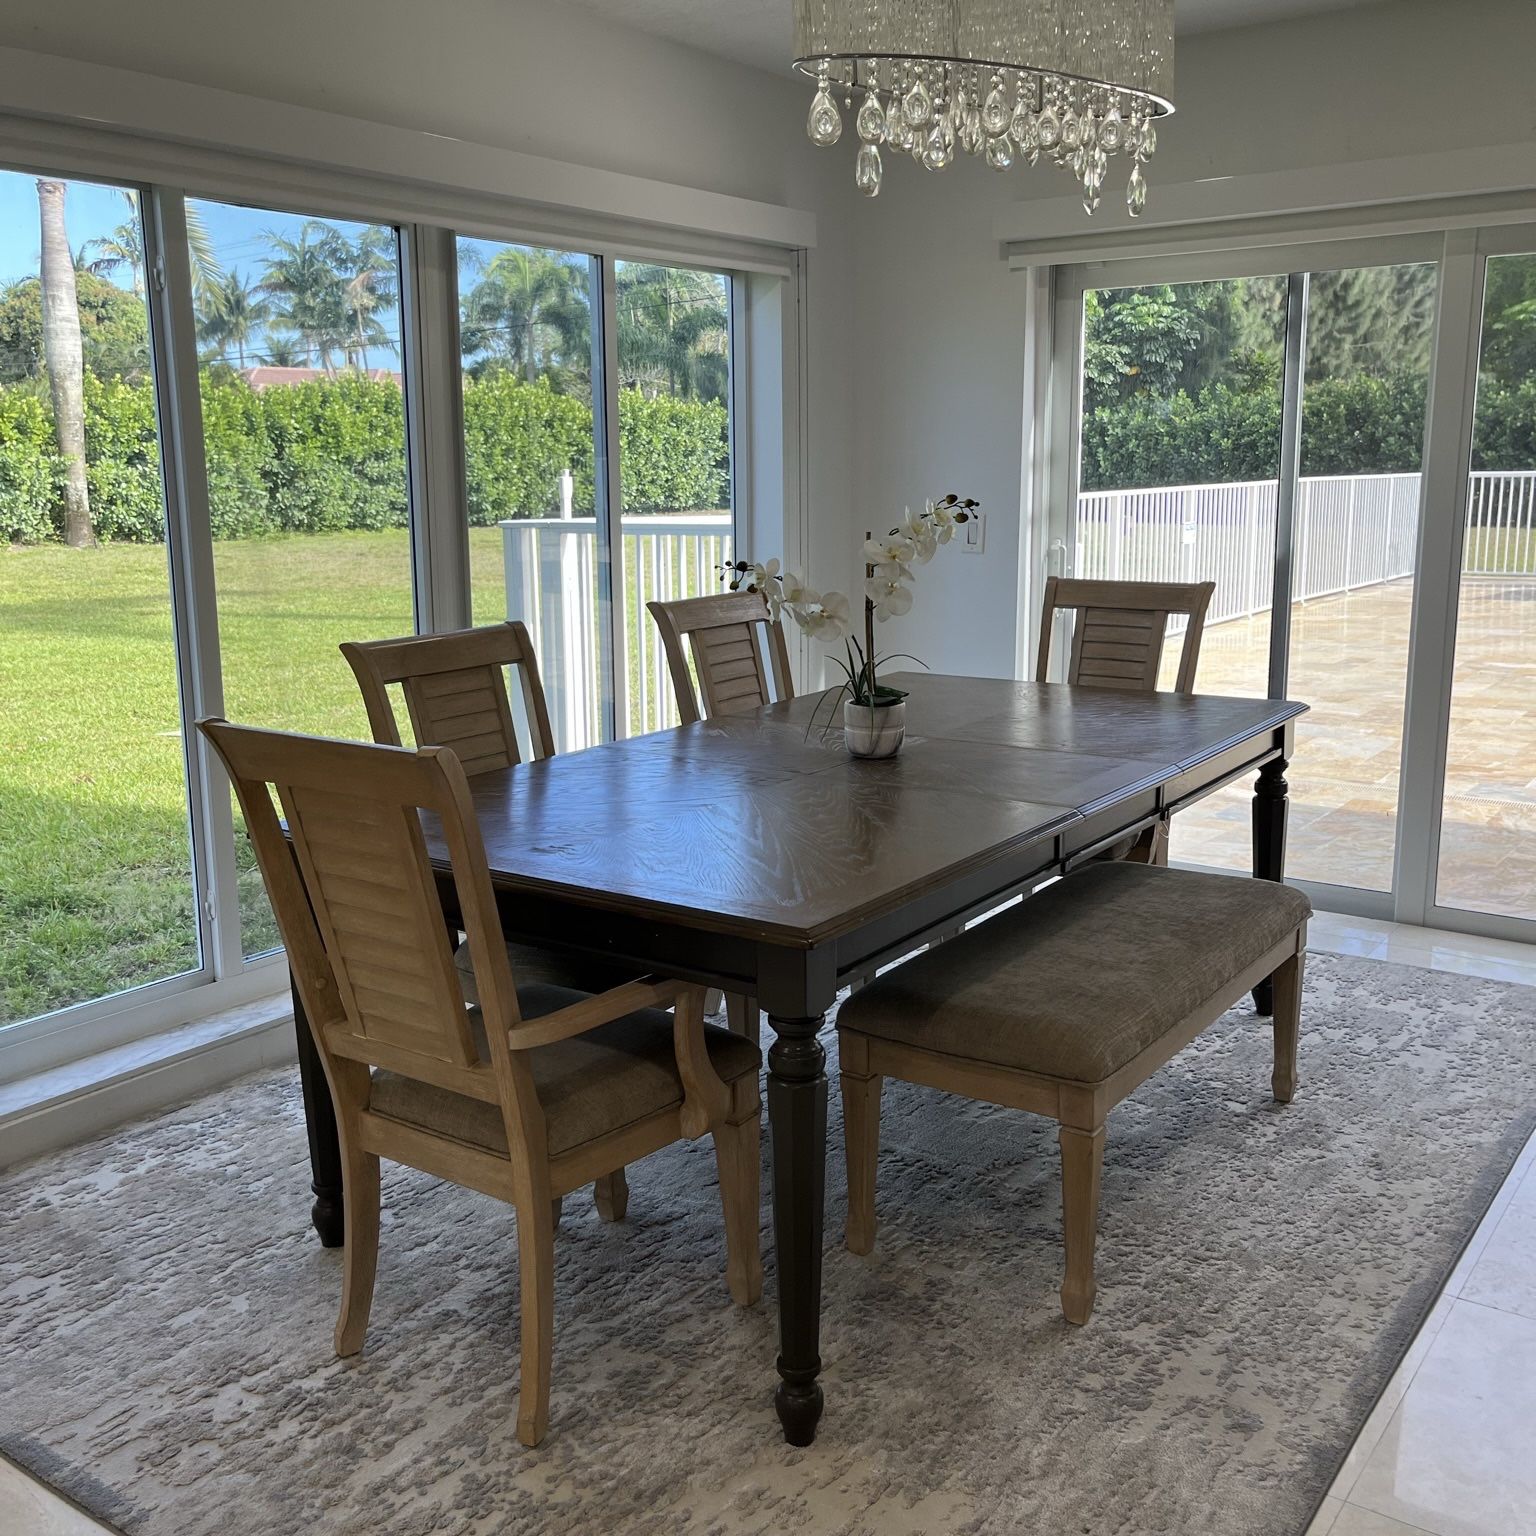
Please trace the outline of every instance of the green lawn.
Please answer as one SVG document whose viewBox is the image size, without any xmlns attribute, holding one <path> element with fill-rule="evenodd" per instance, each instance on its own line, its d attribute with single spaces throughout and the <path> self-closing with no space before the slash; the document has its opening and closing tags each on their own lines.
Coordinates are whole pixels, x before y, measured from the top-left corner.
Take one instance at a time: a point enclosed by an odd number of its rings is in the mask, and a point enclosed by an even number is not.
<svg viewBox="0 0 1536 1536">
<path fill-rule="evenodd" d="M 170 608 L 163 546 L 118 544 L 81 552 L 49 545 L 0 551 L 0 923 L 0 1024 L 183 971 L 197 964 Z M 350 671 L 336 648 L 341 639 L 410 632 L 412 625 L 407 534 L 392 530 L 219 544 L 216 559 L 226 706 L 230 718 L 366 738 L 366 721 Z M 276 938 L 248 851 L 242 839 L 242 926 L 247 954 L 271 947 Z"/>
<path fill-rule="evenodd" d="M 52 545 L 0 550 L 0 985 L 0 1025 L 181 972 L 198 963 L 165 549 L 154 545 L 115 544 L 79 552 Z M 409 633 L 412 628 L 408 534 L 395 529 L 219 543 L 215 555 L 226 713 L 231 719 L 362 739 L 370 734 L 354 680 L 337 647 L 341 640 Z M 474 616 L 483 623 L 506 611 L 498 528 L 471 529 Z M 243 949 L 253 955 L 278 942 L 248 845 L 238 840 Z"/>
</svg>

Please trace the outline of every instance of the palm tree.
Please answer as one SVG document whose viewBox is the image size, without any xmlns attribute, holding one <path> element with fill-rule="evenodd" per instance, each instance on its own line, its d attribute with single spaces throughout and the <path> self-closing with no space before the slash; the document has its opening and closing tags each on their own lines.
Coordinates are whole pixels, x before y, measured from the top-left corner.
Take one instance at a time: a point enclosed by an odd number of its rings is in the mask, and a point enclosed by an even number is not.
<svg viewBox="0 0 1536 1536">
<path fill-rule="evenodd" d="M 590 372 L 590 312 L 585 277 L 580 268 L 546 251 L 510 246 L 497 251 L 464 299 L 461 337 L 465 358 L 488 357 L 521 371 L 530 382 L 544 374 L 570 373 L 585 379 Z"/>
<path fill-rule="evenodd" d="M 83 351 L 73 257 L 68 240 L 65 213 L 66 182 L 40 179 L 36 183 L 40 215 L 41 244 L 40 279 L 44 351 L 54 415 L 55 434 L 64 466 L 65 541 L 70 547 L 83 548 L 96 544 L 86 476 L 84 413 Z"/>
<path fill-rule="evenodd" d="M 625 261 L 618 268 L 616 290 L 619 362 L 630 386 L 656 393 L 724 400 L 728 387 L 728 319 L 723 281 L 711 273 Z"/>
<path fill-rule="evenodd" d="M 239 369 L 246 368 L 246 346 L 271 312 L 271 307 L 257 287 L 246 282 L 237 271 L 233 270 L 209 293 L 207 307 L 199 315 L 198 331 L 202 339 L 217 348 L 220 355 L 227 358 L 229 348 L 234 347 Z"/>
<path fill-rule="evenodd" d="M 265 333 L 263 349 L 258 362 L 275 367 L 299 367 L 304 365 L 307 355 L 299 338 L 293 334 L 270 330 Z"/>
<path fill-rule="evenodd" d="M 109 235 L 87 242 L 84 250 L 96 249 L 98 256 L 86 265 L 93 275 L 107 277 L 125 265 L 129 268 L 132 291 L 140 298 L 144 298 L 144 254 L 138 195 L 131 189 L 120 189 L 130 211 L 130 217 Z M 194 299 L 202 303 L 222 279 L 223 274 L 210 236 L 197 206 L 189 202 L 184 206 Z"/>
<path fill-rule="evenodd" d="M 378 226 L 367 226 L 356 241 L 345 247 L 345 298 L 352 329 L 348 347 L 348 362 L 367 370 L 369 346 L 393 347 L 393 341 L 378 315 L 395 303 L 396 293 L 393 283 L 396 265 L 393 234 Z"/>
<path fill-rule="evenodd" d="M 319 220 L 307 220 L 294 238 L 270 230 L 264 237 L 274 253 L 265 260 L 265 275 L 257 287 L 262 293 L 273 297 L 273 313 L 301 338 L 311 356 L 317 357 L 326 372 L 334 372 L 336 354 L 350 362 L 355 328 L 342 271 L 349 258 L 346 240 L 331 226 Z"/>
</svg>

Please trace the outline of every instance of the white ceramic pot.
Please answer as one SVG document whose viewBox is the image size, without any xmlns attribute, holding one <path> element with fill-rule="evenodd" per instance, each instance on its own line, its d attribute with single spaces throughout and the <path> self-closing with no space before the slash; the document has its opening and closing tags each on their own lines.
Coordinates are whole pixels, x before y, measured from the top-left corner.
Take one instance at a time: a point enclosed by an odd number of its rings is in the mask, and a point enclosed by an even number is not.
<svg viewBox="0 0 1536 1536">
<path fill-rule="evenodd" d="M 883 759 L 895 756 L 905 737 L 905 700 L 871 707 L 846 700 L 843 706 L 845 746 L 852 757 L 869 759 Z"/>
</svg>

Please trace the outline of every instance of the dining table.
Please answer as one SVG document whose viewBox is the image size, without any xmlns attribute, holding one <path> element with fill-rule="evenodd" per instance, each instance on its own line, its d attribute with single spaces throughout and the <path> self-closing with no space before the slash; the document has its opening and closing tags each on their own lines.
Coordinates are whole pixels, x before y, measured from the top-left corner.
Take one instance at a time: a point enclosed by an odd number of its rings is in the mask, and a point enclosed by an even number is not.
<svg viewBox="0 0 1536 1536">
<path fill-rule="evenodd" d="M 798 1447 L 812 1443 L 825 1407 L 819 1356 L 828 1078 L 824 1026 L 840 990 L 1237 780 L 1252 777 L 1252 876 L 1284 879 L 1290 757 L 1304 703 L 915 673 L 886 679 L 907 693 L 907 737 L 898 755 L 880 761 L 850 758 L 821 693 L 477 775 L 470 785 L 502 922 L 508 938 L 743 994 L 766 1012 L 773 1036 L 766 1054 L 779 1336 L 775 1404 L 785 1440 Z M 335 1119 L 320 1059 L 295 993 L 299 1063 L 312 1166 L 312 1220 L 326 1246 L 342 1243 L 344 1193 Z M 428 824 L 427 840 L 451 928 L 457 914 L 445 849 Z M 1266 1014 L 1271 1000 L 1261 984 L 1254 1002 Z"/>
</svg>

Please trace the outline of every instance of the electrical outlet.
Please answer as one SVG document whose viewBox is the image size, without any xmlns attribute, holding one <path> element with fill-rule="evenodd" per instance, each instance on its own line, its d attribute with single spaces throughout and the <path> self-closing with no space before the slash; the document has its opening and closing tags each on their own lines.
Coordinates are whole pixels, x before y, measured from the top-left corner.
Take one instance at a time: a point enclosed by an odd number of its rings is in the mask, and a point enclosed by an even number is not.
<svg viewBox="0 0 1536 1536">
<path fill-rule="evenodd" d="M 954 542 L 962 552 L 980 554 L 984 552 L 986 524 L 984 511 L 976 510 L 971 512 L 969 520 L 957 528 Z"/>
</svg>

